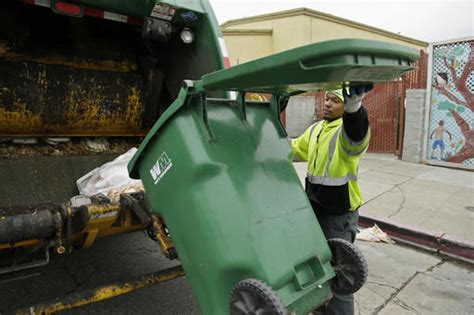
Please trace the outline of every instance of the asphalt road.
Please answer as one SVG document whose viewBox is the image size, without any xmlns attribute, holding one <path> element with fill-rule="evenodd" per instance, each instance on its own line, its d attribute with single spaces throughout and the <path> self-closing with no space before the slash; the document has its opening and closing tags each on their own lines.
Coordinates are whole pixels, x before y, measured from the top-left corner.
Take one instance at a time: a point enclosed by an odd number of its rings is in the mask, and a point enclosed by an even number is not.
<svg viewBox="0 0 474 315">
<path fill-rule="evenodd" d="M 472 265 L 459 264 L 422 251 L 398 245 L 360 242 L 358 244 L 366 257 L 369 267 L 369 278 L 366 286 L 356 294 L 356 314 L 474 314 L 474 270 Z M 38 303 L 66 296 L 76 290 L 85 290 L 115 281 L 125 280 L 135 276 L 167 268 L 176 264 L 163 257 L 157 245 L 141 232 L 100 240 L 91 249 L 79 251 L 67 256 L 54 258 L 49 265 L 40 269 L 17 273 L 13 277 L 0 276 L 0 311 L 22 308 Z M 65 314 L 199 314 L 198 308 L 186 279 L 181 278 L 67 312 Z"/>
<path fill-rule="evenodd" d="M 34 270 L 19 273 L 15 275 L 16 280 L 4 276 L 0 278 L 0 311 L 8 309 L 24 308 L 34 304 L 52 300 L 57 297 L 64 297 L 76 290 L 86 290 L 117 281 L 123 281 L 144 274 L 168 268 L 178 264 L 178 261 L 171 262 L 161 254 L 158 244 L 151 240 L 142 232 L 137 232 L 99 240 L 89 249 L 77 251 L 67 256 L 53 258 L 51 262 L 45 267 Z M 120 296 L 112 299 L 66 312 L 68 314 L 199 314 L 198 309 L 190 288 L 184 277 L 168 282 Z"/>
</svg>

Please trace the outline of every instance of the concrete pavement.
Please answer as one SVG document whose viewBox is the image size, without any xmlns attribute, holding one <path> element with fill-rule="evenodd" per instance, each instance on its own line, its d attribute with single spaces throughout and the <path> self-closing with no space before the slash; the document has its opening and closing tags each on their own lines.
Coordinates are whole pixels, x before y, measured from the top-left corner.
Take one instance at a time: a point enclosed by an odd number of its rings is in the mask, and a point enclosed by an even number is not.
<svg viewBox="0 0 474 315">
<path fill-rule="evenodd" d="M 361 249 L 367 261 L 369 272 L 367 283 L 355 296 L 356 314 L 363 315 L 375 314 L 386 315 L 415 314 L 474 314 L 474 302 L 472 295 L 474 288 L 474 276 L 472 266 L 464 265 L 438 257 L 416 249 L 394 244 L 372 243 L 361 241 L 356 241 L 356 245 Z"/>
<path fill-rule="evenodd" d="M 408 242 L 420 245 L 468 260 L 474 260 L 474 172 L 410 163 L 401 161 L 392 155 L 368 153 L 361 160 L 359 172 L 359 181 L 365 202 L 360 211 L 362 225 L 370 225 L 376 223 L 392 236 L 404 238 Z M 295 167 L 302 181 L 306 172 L 306 163 L 295 163 Z"/>
<path fill-rule="evenodd" d="M 361 160 L 360 171 L 360 182 L 362 190 L 366 196 L 364 205 L 361 210 L 361 214 L 390 219 L 399 223 L 411 225 L 427 230 L 437 231 L 455 236 L 461 239 L 474 242 L 474 172 L 403 162 L 390 156 L 375 154 L 368 154 Z"/>
</svg>

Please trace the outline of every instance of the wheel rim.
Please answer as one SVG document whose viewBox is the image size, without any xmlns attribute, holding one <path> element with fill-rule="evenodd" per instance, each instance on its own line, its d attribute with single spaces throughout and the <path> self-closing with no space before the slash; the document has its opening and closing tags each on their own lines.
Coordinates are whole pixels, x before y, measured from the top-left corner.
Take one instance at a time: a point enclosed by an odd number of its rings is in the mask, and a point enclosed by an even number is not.
<svg viewBox="0 0 474 315">
<path fill-rule="evenodd" d="M 277 293 L 268 285 L 264 282 L 260 280 L 249 278 L 250 279 L 245 279 L 236 284 L 232 289 L 230 293 L 229 304 L 229 310 L 231 315 L 262 315 L 266 314 L 285 315 L 287 314 L 286 309 Z"/>
<path fill-rule="evenodd" d="M 334 279 L 332 280 L 331 285 L 333 292 L 344 295 L 354 293 L 360 289 L 366 281 L 367 275 L 367 265 L 363 256 L 359 249 L 349 242 L 345 240 L 336 238 L 328 240 L 328 243 L 332 253 L 331 264 L 336 275 Z"/>
<path fill-rule="evenodd" d="M 271 310 L 271 306 L 267 304 L 265 300 L 261 297 L 254 293 L 246 290 L 238 293 L 235 299 L 232 304 L 233 310 L 242 314 L 247 314 L 252 315 L 263 314 L 267 313 Z"/>
<path fill-rule="evenodd" d="M 355 283 L 358 270 L 354 266 L 354 262 L 345 257 L 349 257 L 342 247 L 334 246 L 333 251 L 333 258 L 331 261 L 333 268 L 336 273 L 336 281 L 339 287 L 345 286 L 348 284 L 352 287 Z"/>
</svg>

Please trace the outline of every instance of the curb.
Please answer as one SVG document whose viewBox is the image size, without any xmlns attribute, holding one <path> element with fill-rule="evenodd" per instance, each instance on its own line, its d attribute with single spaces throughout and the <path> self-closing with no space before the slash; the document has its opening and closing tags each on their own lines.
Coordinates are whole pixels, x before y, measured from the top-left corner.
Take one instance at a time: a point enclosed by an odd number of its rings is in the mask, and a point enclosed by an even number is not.
<svg viewBox="0 0 474 315">
<path fill-rule="evenodd" d="M 474 242 L 463 240 L 441 232 L 437 233 L 432 231 L 421 229 L 418 227 L 407 225 L 402 225 L 390 220 L 386 220 L 366 215 L 359 215 L 359 226 L 364 227 L 370 227 L 376 224 L 387 234 L 394 239 L 400 242 L 437 252 L 469 263 L 474 264 Z"/>
</svg>

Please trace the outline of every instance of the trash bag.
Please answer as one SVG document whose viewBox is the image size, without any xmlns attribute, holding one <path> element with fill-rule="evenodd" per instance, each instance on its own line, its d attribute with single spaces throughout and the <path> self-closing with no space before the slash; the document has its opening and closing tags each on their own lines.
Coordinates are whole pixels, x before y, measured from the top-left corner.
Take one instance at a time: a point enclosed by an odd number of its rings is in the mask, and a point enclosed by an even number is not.
<svg viewBox="0 0 474 315">
<path fill-rule="evenodd" d="M 135 180 L 130 178 L 128 174 L 127 165 L 130 160 L 137 150 L 135 147 L 111 161 L 106 163 L 83 176 L 75 182 L 80 194 L 89 197 L 99 194 L 107 195 L 110 190 L 114 189 L 116 190 L 122 187 L 132 186 L 135 187 L 142 185 L 141 180 Z"/>
</svg>

